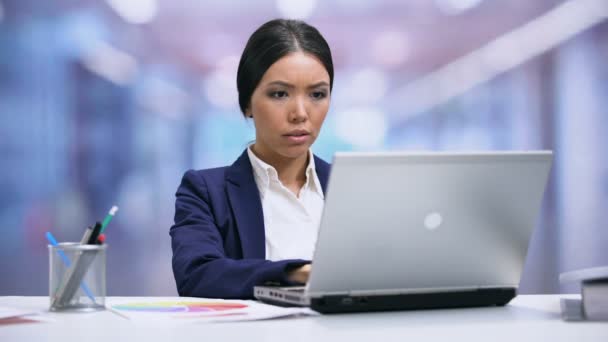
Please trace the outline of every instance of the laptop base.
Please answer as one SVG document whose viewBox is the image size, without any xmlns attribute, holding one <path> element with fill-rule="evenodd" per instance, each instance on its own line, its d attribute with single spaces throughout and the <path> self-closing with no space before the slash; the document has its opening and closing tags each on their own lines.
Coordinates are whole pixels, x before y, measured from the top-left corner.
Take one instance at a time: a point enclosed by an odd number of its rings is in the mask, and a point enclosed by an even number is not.
<svg viewBox="0 0 608 342">
<path fill-rule="evenodd" d="M 432 293 L 403 294 L 391 295 L 359 296 L 327 296 L 310 299 L 310 308 L 319 312 L 328 314 L 333 313 L 345 313 L 379 311 L 431 309 L 494 306 L 503 306 L 510 302 L 516 295 L 516 288 L 494 288 L 492 289 L 481 289 L 475 290 Z"/>
</svg>

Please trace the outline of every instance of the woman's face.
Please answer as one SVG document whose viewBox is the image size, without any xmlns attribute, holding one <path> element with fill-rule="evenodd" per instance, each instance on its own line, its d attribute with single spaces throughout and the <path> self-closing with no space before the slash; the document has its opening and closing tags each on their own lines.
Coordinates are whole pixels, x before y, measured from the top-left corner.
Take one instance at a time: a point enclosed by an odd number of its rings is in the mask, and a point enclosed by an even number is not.
<svg viewBox="0 0 608 342">
<path fill-rule="evenodd" d="M 312 55 L 301 52 L 295 52 L 287 55 L 275 62 L 266 72 L 252 95 L 250 105 L 246 112 L 248 116 L 252 114 L 256 130 L 256 142 L 253 150 L 262 157 L 267 159 L 304 157 L 318 135 L 329 108 L 330 98 L 330 80 L 329 75 L 322 63 Z"/>
</svg>

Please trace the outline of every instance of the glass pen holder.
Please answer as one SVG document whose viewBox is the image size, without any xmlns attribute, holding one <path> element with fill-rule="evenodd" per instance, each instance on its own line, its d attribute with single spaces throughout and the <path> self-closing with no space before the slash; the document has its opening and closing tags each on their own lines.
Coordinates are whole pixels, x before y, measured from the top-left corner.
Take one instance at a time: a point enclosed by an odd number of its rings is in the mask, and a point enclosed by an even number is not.
<svg viewBox="0 0 608 342">
<path fill-rule="evenodd" d="M 49 287 L 50 311 L 90 312 L 105 309 L 106 284 L 106 253 L 107 245 L 94 245 L 75 243 L 60 243 L 56 246 L 49 245 Z"/>
</svg>

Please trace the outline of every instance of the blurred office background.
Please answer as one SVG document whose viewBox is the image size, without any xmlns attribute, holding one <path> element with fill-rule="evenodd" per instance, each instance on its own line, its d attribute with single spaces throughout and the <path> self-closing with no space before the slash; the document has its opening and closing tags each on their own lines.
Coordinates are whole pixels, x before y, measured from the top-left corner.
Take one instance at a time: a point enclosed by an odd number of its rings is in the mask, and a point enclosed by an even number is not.
<svg viewBox="0 0 608 342">
<path fill-rule="evenodd" d="M 608 111 L 608 0 L 298 0 L 206 0 L 0 0 L 0 295 L 44 295 L 48 293 L 48 254 L 43 232 L 52 231 L 60 241 L 77 241 L 86 226 L 102 218 L 114 203 L 121 208 L 108 230 L 108 295 L 175 295 L 168 230 L 173 221 L 175 191 L 185 170 L 230 164 L 254 137 L 253 125 L 242 117 L 237 106 L 236 67 L 247 37 L 263 22 L 278 17 L 302 18 L 319 28 L 332 46 L 336 75 L 331 110 L 314 152 L 329 160 L 337 150 L 501 150 L 554 149 L 555 161 L 539 222 L 532 239 L 521 285 L 521 293 L 552 293 L 576 290 L 558 283 L 559 272 L 608 264 Z"/>
</svg>

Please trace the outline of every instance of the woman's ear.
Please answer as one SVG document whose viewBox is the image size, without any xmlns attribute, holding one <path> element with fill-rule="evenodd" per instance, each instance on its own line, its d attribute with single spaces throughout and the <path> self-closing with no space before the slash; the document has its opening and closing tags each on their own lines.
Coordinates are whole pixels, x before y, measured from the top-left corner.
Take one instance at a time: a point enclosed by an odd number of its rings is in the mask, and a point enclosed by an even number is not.
<svg viewBox="0 0 608 342">
<path fill-rule="evenodd" d="M 248 107 L 245 112 L 246 117 L 251 118 L 253 118 L 253 116 L 250 109 Z"/>
</svg>

